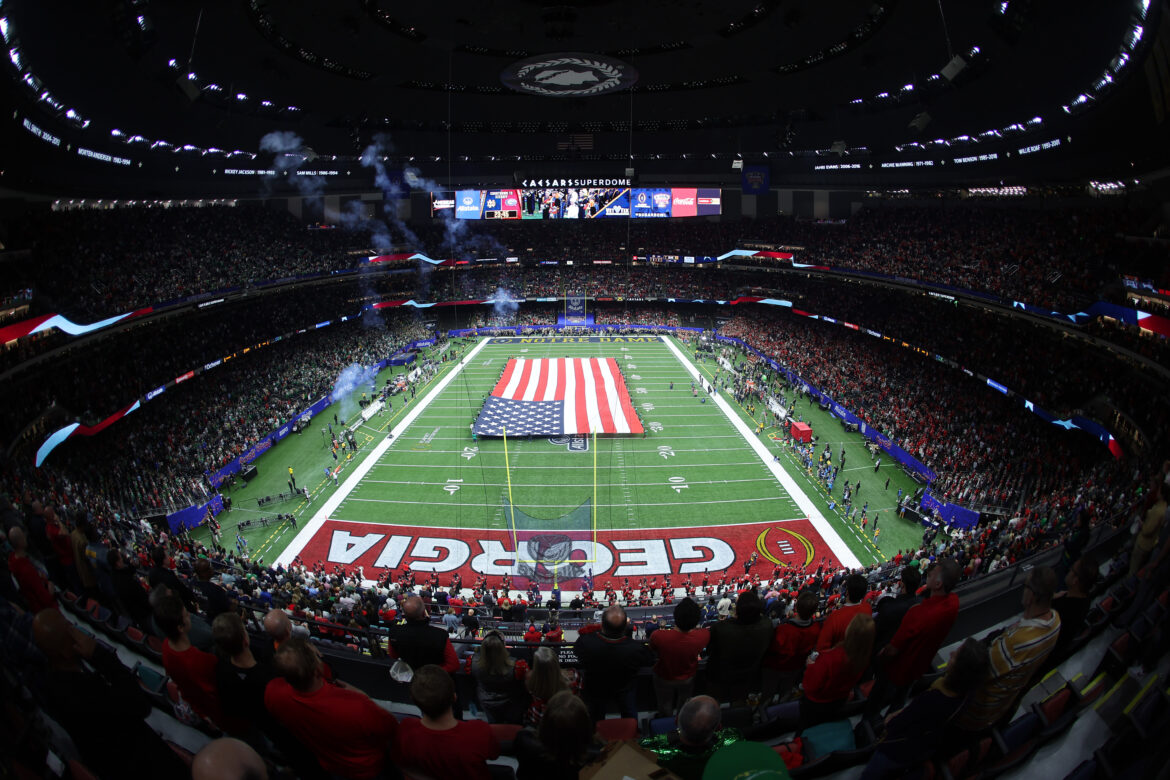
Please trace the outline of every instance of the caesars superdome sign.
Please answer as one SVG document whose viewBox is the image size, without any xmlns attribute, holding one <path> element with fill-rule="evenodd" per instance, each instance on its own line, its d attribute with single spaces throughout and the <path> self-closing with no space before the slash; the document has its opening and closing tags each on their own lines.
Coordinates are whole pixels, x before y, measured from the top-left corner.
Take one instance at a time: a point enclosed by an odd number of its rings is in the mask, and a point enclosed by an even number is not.
<svg viewBox="0 0 1170 780">
<path fill-rule="evenodd" d="M 631 87 L 637 80 L 637 71 L 629 64 L 607 56 L 583 53 L 559 53 L 530 58 L 510 65 L 500 74 L 503 85 L 517 91 L 552 97 L 576 97 L 600 95 Z"/>
</svg>

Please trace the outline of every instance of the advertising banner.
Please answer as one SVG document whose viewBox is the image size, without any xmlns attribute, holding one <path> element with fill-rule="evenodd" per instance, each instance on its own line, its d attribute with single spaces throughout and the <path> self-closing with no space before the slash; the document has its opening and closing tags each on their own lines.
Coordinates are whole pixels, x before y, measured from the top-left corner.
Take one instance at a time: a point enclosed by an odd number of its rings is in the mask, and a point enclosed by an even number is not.
<svg viewBox="0 0 1170 780">
<path fill-rule="evenodd" d="M 921 503 L 924 508 L 931 511 L 937 509 L 945 523 L 953 527 L 968 529 L 975 527 L 980 518 L 980 513 L 954 504 L 941 502 L 932 495 L 927 490 Z"/>
<path fill-rule="evenodd" d="M 632 200 L 631 209 L 633 218 L 669 218 L 672 214 L 672 191 L 668 188 L 637 188 L 632 191 Z"/>
<path fill-rule="evenodd" d="M 207 503 L 200 505 L 195 505 L 171 514 L 167 514 L 168 525 L 172 533 L 178 533 L 181 527 L 194 528 L 202 524 L 206 517 L 207 509 L 211 509 L 213 515 L 218 515 L 224 511 L 222 496 L 216 495 Z"/>
</svg>

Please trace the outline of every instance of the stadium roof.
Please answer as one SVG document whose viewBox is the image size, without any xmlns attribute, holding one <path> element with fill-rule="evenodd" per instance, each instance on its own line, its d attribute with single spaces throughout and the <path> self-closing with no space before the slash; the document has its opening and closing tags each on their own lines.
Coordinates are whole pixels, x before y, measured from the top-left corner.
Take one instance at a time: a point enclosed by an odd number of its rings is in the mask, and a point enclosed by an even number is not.
<svg viewBox="0 0 1170 780">
<path fill-rule="evenodd" d="M 942 2 L 900 0 L 772 0 L 708 2 L 697 0 L 533 0 L 435 4 L 364 0 L 193 3 L 137 0 L 62 5 L 31 0 L 5 0 L 1 6 L 9 51 L 8 80 L 18 118 L 72 146 L 131 161 L 164 153 L 244 162 L 273 130 L 295 133 L 310 156 L 352 158 L 379 137 L 390 160 L 460 172 L 539 171 L 571 163 L 654 169 L 677 172 L 730 171 L 729 159 L 778 160 L 817 157 L 854 160 L 1001 152 L 1058 139 L 1074 144 L 1082 164 L 1153 166 L 1164 153 L 1142 60 L 1156 41 L 1162 6 L 1137 0 Z M 505 85 L 507 69 L 522 71 Z"/>
</svg>

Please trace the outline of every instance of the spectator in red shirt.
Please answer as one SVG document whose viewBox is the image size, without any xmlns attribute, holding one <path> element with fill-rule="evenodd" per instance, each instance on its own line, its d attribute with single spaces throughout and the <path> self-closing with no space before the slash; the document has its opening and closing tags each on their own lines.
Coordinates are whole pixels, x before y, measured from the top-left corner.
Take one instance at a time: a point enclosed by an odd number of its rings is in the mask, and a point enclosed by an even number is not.
<svg viewBox="0 0 1170 780">
<path fill-rule="evenodd" d="M 548 625 L 548 630 L 544 632 L 543 639 L 545 643 L 560 643 L 564 641 L 564 633 L 558 622 L 554 620 Z"/>
<path fill-rule="evenodd" d="M 845 585 L 846 604 L 833 612 L 825 619 L 816 647 L 819 652 L 823 652 L 840 643 L 844 638 L 847 628 L 857 614 L 871 615 L 871 608 L 864 600 L 868 590 L 867 578 L 859 574 L 854 574 L 846 578 Z"/>
<path fill-rule="evenodd" d="M 868 613 L 855 614 L 846 631 L 844 640 L 811 658 L 803 679 L 804 696 L 800 699 L 800 722 L 804 728 L 833 719 L 846 702 L 850 693 L 860 680 L 870 661 L 875 630 L 873 618 Z"/>
<path fill-rule="evenodd" d="M 649 640 L 649 646 L 657 655 L 657 660 L 653 668 L 653 683 L 657 700 L 657 717 L 672 717 L 680 706 L 692 697 L 699 655 L 706 647 L 710 639 L 710 630 L 698 627 L 702 613 L 697 604 L 688 597 L 679 602 L 674 609 L 674 628 L 657 630 L 652 633 Z"/>
<path fill-rule="evenodd" d="M 813 591 L 807 590 L 800 593 L 795 604 L 795 616 L 775 627 L 772 643 L 763 661 L 761 706 L 767 707 L 776 693 L 780 693 L 782 697 L 789 692 L 800 676 L 805 667 L 808 654 L 814 649 L 821 632 L 822 624 L 813 620 L 819 601 L 817 594 Z"/>
<path fill-rule="evenodd" d="M 154 618 L 156 624 L 166 637 L 163 642 L 163 665 L 166 672 L 175 682 L 183 698 L 199 716 L 217 723 L 222 720 L 216 681 L 217 658 L 213 654 L 205 652 L 192 645 L 188 636 L 191 626 L 190 614 L 179 597 L 173 593 L 168 592 L 157 600 L 154 607 Z"/>
<path fill-rule="evenodd" d="M 281 676 L 269 682 L 263 699 L 268 712 L 314 753 L 322 769 L 332 775 L 361 780 L 378 777 L 386 765 L 387 750 L 393 745 L 398 726 L 396 718 L 359 690 L 342 682 L 327 682 L 322 675 L 322 663 L 316 648 L 306 639 L 294 636 L 283 643 L 274 658 L 274 666 Z"/>
<path fill-rule="evenodd" d="M 415 670 L 411 686 L 411 698 L 422 713 L 421 719 L 407 718 L 400 724 L 396 755 L 402 766 L 436 778 L 467 778 L 471 780 L 491 780 L 486 761 L 499 758 L 500 746 L 488 723 L 480 720 L 458 721 L 452 713 L 456 695 L 453 679 L 440 667 L 429 663 Z"/>
<path fill-rule="evenodd" d="M 543 640 L 543 634 L 532 622 L 523 636 L 523 640 L 527 643 L 538 644 Z"/>
<path fill-rule="evenodd" d="M 28 555 L 27 548 L 27 538 L 23 529 L 13 526 L 8 533 L 8 540 L 13 549 L 8 558 L 9 571 L 16 581 L 20 591 L 29 607 L 30 612 L 35 613 L 47 608 L 56 608 L 57 604 L 53 594 L 53 586 Z"/>
<path fill-rule="evenodd" d="M 913 683 L 929 670 L 932 659 L 953 626 L 959 610 L 959 597 L 951 591 L 959 582 L 960 566 L 952 559 L 945 559 L 932 566 L 925 579 L 929 596 L 908 610 L 892 639 L 878 654 L 881 665 L 866 708 L 867 715 L 876 716 L 885 705 L 891 701 L 900 706 Z"/>
</svg>

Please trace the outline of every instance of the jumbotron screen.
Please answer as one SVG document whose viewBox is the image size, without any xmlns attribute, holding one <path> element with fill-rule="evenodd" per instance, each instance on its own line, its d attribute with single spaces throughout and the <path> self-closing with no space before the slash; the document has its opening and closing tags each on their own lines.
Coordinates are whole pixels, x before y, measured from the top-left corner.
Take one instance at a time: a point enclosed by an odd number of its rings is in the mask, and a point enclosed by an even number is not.
<svg viewBox="0 0 1170 780">
<path fill-rule="evenodd" d="M 669 218 L 721 215 L 721 190 L 717 188 L 621 188 L 556 187 L 554 188 L 494 190 L 462 190 L 430 193 L 432 217 L 453 213 L 457 219 L 526 219 Z"/>
</svg>

